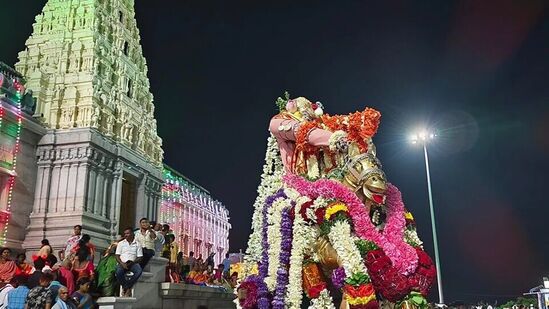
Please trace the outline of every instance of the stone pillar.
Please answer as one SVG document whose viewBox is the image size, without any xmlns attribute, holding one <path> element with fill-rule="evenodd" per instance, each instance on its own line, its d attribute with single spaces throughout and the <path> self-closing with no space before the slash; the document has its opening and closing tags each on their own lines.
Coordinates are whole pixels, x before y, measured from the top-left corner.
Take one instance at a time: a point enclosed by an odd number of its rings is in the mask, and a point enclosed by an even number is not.
<svg viewBox="0 0 549 309">
<path fill-rule="evenodd" d="M 118 235 L 119 226 L 120 210 L 121 206 L 122 186 L 123 179 L 122 164 L 119 160 L 115 164 L 113 171 L 113 179 L 111 187 L 113 192 L 112 196 L 111 205 L 110 209 L 109 216 L 111 222 L 110 233 L 112 240 Z"/>
</svg>

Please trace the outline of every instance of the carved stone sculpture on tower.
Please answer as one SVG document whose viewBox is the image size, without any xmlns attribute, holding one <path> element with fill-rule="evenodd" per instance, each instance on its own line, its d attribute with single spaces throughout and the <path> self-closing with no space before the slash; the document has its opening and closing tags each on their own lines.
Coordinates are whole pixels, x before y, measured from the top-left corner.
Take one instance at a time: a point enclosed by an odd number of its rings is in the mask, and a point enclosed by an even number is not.
<svg viewBox="0 0 549 309">
<path fill-rule="evenodd" d="M 101 108 L 98 106 L 96 106 L 93 111 L 93 113 L 91 117 L 91 122 L 90 126 L 93 127 L 97 128 L 99 125 L 101 118 Z"/>
<path fill-rule="evenodd" d="M 149 135 L 155 141 L 157 134 L 155 126 L 145 126 L 145 133 L 135 132 L 133 127 L 139 127 L 138 123 L 132 122 L 132 115 L 123 115 L 120 111 L 120 107 L 144 111 L 143 118 L 154 119 L 154 107 L 148 79 L 146 63 L 140 45 L 139 31 L 131 17 L 135 15 L 133 0 L 121 0 L 116 2 L 95 0 L 82 1 L 75 7 L 71 2 L 49 0 L 35 20 L 32 34 L 27 41 L 25 50 L 19 53 L 19 61 L 15 68 L 26 77 L 28 88 L 33 90 L 33 95 L 37 100 L 37 114 L 43 114 L 45 124 L 51 128 L 94 127 L 116 141 L 135 141 L 135 148 L 141 148 L 146 159 L 161 162 L 162 156 L 151 152 L 159 150 L 155 147 L 146 148 L 145 141 Z M 131 75 L 132 96 L 127 95 L 128 79 Z M 106 101 L 102 96 L 103 92 L 109 96 Z M 120 13 L 123 17 L 123 22 L 119 21 Z M 97 105 L 101 110 L 97 112 Z"/>
<path fill-rule="evenodd" d="M 162 175 L 162 154 L 161 145 L 136 151 L 142 143 L 159 138 L 154 127 L 139 124 L 144 119 L 149 123 L 154 117 L 152 110 L 143 106 L 153 106 L 153 101 L 136 23 L 133 19 L 135 15 L 134 0 L 96 0 L 74 1 L 46 0 L 32 27 L 32 33 L 21 50 L 16 68 L 25 78 L 27 94 L 22 100 L 22 109 L 31 113 L 36 106 L 35 113 L 47 128 L 43 128 L 25 114 L 23 130 L 34 127 L 42 130 L 43 137 L 32 137 L 33 143 L 24 141 L 31 136 L 23 131 L 21 154 L 23 159 L 37 158 L 37 165 L 33 173 L 24 167 L 16 181 L 32 174 L 36 181 L 17 186 L 25 198 L 15 202 L 14 225 L 10 224 L 10 231 L 19 224 L 24 237 L 12 243 L 17 251 L 37 252 L 42 239 L 47 238 L 56 253 L 63 246 L 74 224 L 82 225 L 98 248 L 105 249 L 126 226 L 134 226 L 141 217 L 155 218 L 158 213 Z M 131 76 L 132 93 L 128 93 L 127 84 Z M 124 22 L 119 22 L 120 15 L 124 16 Z M 14 191 L 14 196 L 21 195 Z"/>
</svg>

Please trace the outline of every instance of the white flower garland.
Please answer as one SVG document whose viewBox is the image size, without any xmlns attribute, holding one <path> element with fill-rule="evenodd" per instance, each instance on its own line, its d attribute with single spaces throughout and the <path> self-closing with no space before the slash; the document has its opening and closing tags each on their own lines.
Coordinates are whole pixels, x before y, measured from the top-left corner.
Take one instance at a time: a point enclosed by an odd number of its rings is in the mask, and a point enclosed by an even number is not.
<svg viewBox="0 0 549 309">
<path fill-rule="evenodd" d="M 315 234 L 313 229 L 307 226 L 305 221 L 299 214 L 302 204 L 310 200 L 308 197 L 301 197 L 296 200 L 295 213 L 296 214 L 293 225 L 293 235 L 291 255 L 290 259 L 289 280 L 286 303 L 288 309 L 297 309 L 301 308 L 302 296 L 302 270 L 304 255 L 304 251 L 310 244 Z"/>
<path fill-rule="evenodd" d="M 347 276 L 360 272 L 366 274 L 368 274 L 359 251 L 353 239 L 351 232 L 351 228 L 348 222 L 337 220 L 332 226 L 328 235 L 330 242 L 337 253 L 341 260 Z"/>
<path fill-rule="evenodd" d="M 282 176 L 284 172 L 282 162 L 275 137 L 271 134 L 267 142 L 267 148 L 265 158 L 265 163 L 263 166 L 263 171 L 260 184 L 257 190 L 258 195 L 254 203 L 254 211 L 252 219 L 252 232 L 248 241 L 248 246 L 246 251 L 244 273 L 249 274 L 249 272 L 255 264 L 261 260 L 262 242 L 262 238 L 261 234 L 263 223 L 262 209 L 263 209 L 266 198 L 274 193 L 282 187 Z"/>
<path fill-rule="evenodd" d="M 268 274 L 264 281 L 270 291 L 274 291 L 275 287 L 276 287 L 277 271 L 279 269 L 280 263 L 279 259 L 281 251 L 281 245 L 282 241 L 280 229 L 281 229 L 282 213 L 283 209 L 291 206 L 290 200 L 285 198 L 279 198 L 274 201 L 267 214 L 267 238 L 269 243 L 268 256 Z"/>
<path fill-rule="evenodd" d="M 416 246 L 423 248 L 423 243 L 419 237 L 415 228 L 414 229 L 410 229 L 406 228 L 404 232 L 404 239 L 409 245 Z"/>
<path fill-rule="evenodd" d="M 336 130 L 338 131 L 333 132 L 329 139 L 329 148 L 331 152 L 335 152 L 340 151 L 342 150 L 340 148 L 342 143 L 346 143 L 347 137 L 348 134 L 344 131 L 340 130 Z"/>
<path fill-rule="evenodd" d="M 296 190 L 291 188 L 285 188 L 284 191 L 285 195 L 291 200 L 296 201 L 301 197 L 300 193 Z"/>
<path fill-rule="evenodd" d="M 327 200 L 322 197 L 319 197 L 314 200 L 313 205 L 307 209 L 306 214 L 307 218 L 312 221 L 312 222 L 317 223 L 316 210 L 320 208 L 325 207 L 328 205 Z"/>
<path fill-rule="evenodd" d="M 320 176 L 320 172 L 319 163 L 317 158 L 316 155 L 311 155 L 306 159 L 307 169 L 307 175 L 309 179 L 317 180 Z"/>
<path fill-rule="evenodd" d="M 307 309 L 336 309 L 336 308 L 333 303 L 333 300 L 329 293 L 326 289 L 325 289 L 320 292 L 320 294 L 318 298 L 311 299 L 311 301 L 310 305 Z"/>
</svg>

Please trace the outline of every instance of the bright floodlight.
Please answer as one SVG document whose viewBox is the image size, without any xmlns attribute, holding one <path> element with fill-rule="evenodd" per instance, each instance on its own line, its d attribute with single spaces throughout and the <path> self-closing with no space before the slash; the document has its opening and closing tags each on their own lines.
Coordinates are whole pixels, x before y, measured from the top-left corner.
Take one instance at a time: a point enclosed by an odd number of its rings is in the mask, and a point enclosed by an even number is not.
<svg viewBox="0 0 549 309">
<path fill-rule="evenodd" d="M 418 132 L 410 134 L 410 140 L 412 144 L 415 144 L 421 141 L 422 142 L 428 142 L 428 140 L 432 140 L 433 139 L 437 136 L 436 133 L 423 129 L 425 130 L 419 130 Z"/>
<path fill-rule="evenodd" d="M 411 133 L 410 138 L 411 143 L 415 144 L 417 143 L 419 138 L 417 134 L 412 134 Z"/>
</svg>

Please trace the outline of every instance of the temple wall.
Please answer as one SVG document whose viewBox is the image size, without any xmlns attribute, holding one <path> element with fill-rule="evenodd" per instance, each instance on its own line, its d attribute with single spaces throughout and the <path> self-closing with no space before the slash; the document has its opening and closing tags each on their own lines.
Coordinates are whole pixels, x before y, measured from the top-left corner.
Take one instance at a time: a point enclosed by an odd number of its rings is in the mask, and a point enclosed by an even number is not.
<svg viewBox="0 0 549 309">
<path fill-rule="evenodd" d="M 33 206 L 37 167 L 35 160 L 36 154 L 36 146 L 41 137 L 46 133 L 46 129 L 34 119 L 25 113 L 22 113 L 22 128 L 20 137 L 19 150 L 17 154 L 17 158 L 18 164 L 16 170 L 15 184 L 13 188 L 13 200 L 10 211 L 9 225 L 6 233 L 5 246 L 16 249 L 20 249 L 25 236 L 26 229 L 29 223 L 29 217 Z M 5 117 L 14 121 L 17 116 L 13 107 L 6 102 L 6 98 L 0 98 L 0 102 L 5 112 Z M 1 209 L 5 209 L 7 205 L 1 205 Z"/>
<path fill-rule="evenodd" d="M 34 250 L 39 247 L 41 239 L 47 238 L 55 249 L 61 249 L 75 224 L 82 224 L 85 233 L 90 234 L 98 247 L 103 248 L 118 236 L 121 204 L 122 178 L 125 173 L 134 177 L 138 180 L 133 224 L 136 225 L 140 217 L 147 216 L 154 220 L 160 198 L 160 190 L 162 182 L 161 173 L 154 164 L 146 161 L 131 149 L 104 136 L 94 128 L 77 128 L 68 130 L 51 130 L 40 140 L 37 151 L 38 167 L 34 204 L 24 248 Z"/>
<path fill-rule="evenodd" d="M 205 260 L 211 251 L 216 253 L 215 258 L 216 263 L 220 263 L 229 251 L 229 244 L 228 237 L 231 226 L 229 222 L 229 212 L 222 203 L 212 198 L 208 191 L 189 180 L 175 174 L 174 170 L 164 169 L 164 176 L 165 181 L 162 191 L 162 200 L 160 214 L 160 222 L 169 224 L 175 234 L 180 250 L 186 257 L 192 250 L 197 258 L 201 254 Z"/>
</svg>

